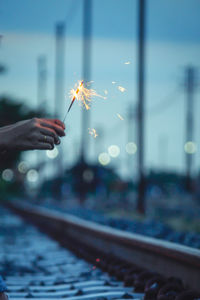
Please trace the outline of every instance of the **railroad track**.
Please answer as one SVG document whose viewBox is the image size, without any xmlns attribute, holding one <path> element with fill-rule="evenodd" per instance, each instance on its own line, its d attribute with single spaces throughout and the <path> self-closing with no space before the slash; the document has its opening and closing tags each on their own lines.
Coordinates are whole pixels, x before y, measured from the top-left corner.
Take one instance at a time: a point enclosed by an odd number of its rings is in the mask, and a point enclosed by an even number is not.
<svg viewBox="0 0 200 300">
<path fill-rule="evenodd" d="M 139 300 L 143 298 L 143 293 L 135 293 L 132 287 L 124 287 L 123 283 L 111 277 L 100 270 L 98 270 L 91 264 L 77 257 L 69 251 L 60 246 L 57 242 L 50 239 L 45 235 L 41 233 L 34 227 L 29 225 L 19 218 L 10 214 L 8 211 L 1 209 L 0 238 L 1 243 L 0 256 L 0 271 L 6 282 L 9 299 L 13 300 L 38 299 L 36 300 L 53 299 L 82 300 L 99 299 L 135 299 Z M 0 295 L 1 299 L 6 298 L 5 295 Z"/>
<path fill-rule="evenodd" d="M 73 295 L 74 299 L 119 299 L 128 298 L 132 299 L 159 300 L 172 299 L 181 300 L 200 299 L 200 287 L 199 283 L 200 275 L 200 251 L 198 250 L 172 243 L 125 232 L 91 222 L 85 221 L 79 218 L 69 215 L 63 214 L 46 209 L 18 203 L 7 205 L 16 213 L 37 226 L 43 231 L 56 240 L 64 247 L 69 249 L 79 257 L 83 258 L 91 264 L 90 267 L 94 272 L 102 270 L 111 276 L 106 275 L 102 273 L 96 277 L 96 281 L 103 279 L 104 285 L 107 281 L 112 287 L 113 281 L 118 290 L 108 292 L 107 296 L 101 292 L 88 296 L 86 291 L 81 290 L 82 295 Z M 55 297 L 64 297 L 57 293 Z M 65 299 L 71 299 L 69 294 Z M 99 290 L 95 286 L 94 290 Z M 196 292 L 189 289 L 197 290 Z M 90 278 L 89 281 L 94 280 Z"/>
</svg>

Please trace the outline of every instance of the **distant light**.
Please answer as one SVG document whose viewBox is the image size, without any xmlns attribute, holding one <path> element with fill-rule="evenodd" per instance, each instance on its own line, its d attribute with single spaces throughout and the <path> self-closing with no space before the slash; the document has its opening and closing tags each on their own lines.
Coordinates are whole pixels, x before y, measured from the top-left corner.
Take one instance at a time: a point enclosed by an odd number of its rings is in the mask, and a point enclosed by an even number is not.
<svg viewBox="0 0 200 300">
<path fill-rule="evenodd" d="M 126 144 L 126 152 L 131 155 L 135 154 L 137 151 L 137 145 L 135 143 L 131 142 L 130 142 Z"/>
<path fill-rule="evenodd" d="M 126 91 L 126 89 L 124 87 L 120 86 L 118 86 L 118 90 L 122 92 L 122 93 Z"/>
<path fill-rule="evenodd" d="M 56 147 L 52 150 L 47 150 L 46 153 L 47 157 L 51 159 L 54 159 L 58 156 L 59 152 L 57 148 Z"/>
<path fill-rule="evenodd" d="M 116 145 L 111 145 L 110 147 L 109 145 L 108 151 L 109 155 L 114 158 L 118 157 L 120 153 L 120 148 Z"/>
<path fill-rule="evenodd" d="M 39 177 L 38 172 L 34 169 L 30 169 L 32 170 L 29 170 L 26 176 L 27 180 L 30 182 L 34 182 L 38 181 Z"/>
<path fill-rule="evenodd" d="M 21 161 L 23 162 L 20 162 L 18 166 L 18 170 L 20 173 L 25 174 L 27 172 L 28 168 L 28 166 L 26 162 L 25 161 Z"/>
<path fill-rule="evenodd" d="M 11 182 L 13 180 L 14 174 L 12 170 L 10 169 L 5 169 L 2 173 L 2 179 L 8 182 Z"/>
<path fill-rule="evenodd" d="M 104 152 L 100 154 L 98 158 L 100 164 L 104 166 L 109 164 L 110 162 L 110 157 L 108 153 Z"/>
<path fill-rule="evenodd" d="M 84 181 L 88 183 L 92 182 L 92 181 L 94 178 L 94 174 L 92 170 L 88 169 L 86 169 L 83 173 L 83 177 Z"/>
<path fill-rule="evenodd" d="M 185 143 L 184 148 L 184 149 L 187 154 L 193 154 L 197 151 L 197 147 L 195 143 L 191 141 L 189 141 Z"/>
</svg>

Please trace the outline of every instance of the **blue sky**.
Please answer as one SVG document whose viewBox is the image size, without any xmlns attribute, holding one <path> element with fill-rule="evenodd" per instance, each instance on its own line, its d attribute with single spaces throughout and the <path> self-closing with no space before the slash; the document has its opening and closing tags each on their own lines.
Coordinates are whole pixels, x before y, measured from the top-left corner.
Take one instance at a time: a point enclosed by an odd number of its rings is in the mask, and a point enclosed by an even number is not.
<svg viewBox="0 0 200 300">
<path fill-rule="evenodd" d="M 200 20 L 199 16 L 200 2 L 196 0 L 148 0 L 147 4 L 146 91 L 146 157 L 145 162 L 147 169 L 153 167 L 162 167 L 169 169 L 184 170 L 184 153 L 183 149 L 185 124 L 185 97 L 183 84 L 185 66 L 191 64 L 199 68 L 200 50 Z M 0 49 L 0 62 L 4 62 L 8 68 L 8 73 L 0 78 L 0 94 L 8 94 L 34 107 L 38 104 L 36 99 L 37 91 L 37 67 L 36 62 L 39 55 L 43 54 L 47 55 L 48 73 L 47 105 L 50 112 L 54 112 L 54 62 L 55 48 L 54 31 L 56 22 L 66 20 L 67 27 L 66 40 L 66 64 L 65 69 L 66 93 L 63 97 L 63 105 L 68 104 L 67 94 L 69 90 L 82 75 L 82 0 L 19 0 L 1 0 L 0 5 L 0 30 L 3 37 Z M 104 90 L 108 91 L 108 100 L 96 99 L 91 110 L 91 126 L 100 130 L 104 135 L 95 140 L 91 138 L 90 150 L 88 155 L 90 160 L 95 160 L 97 155 L 95 148 L 105 152 L 110 144 L 118 144 L 121 149 L 121 156 L 110 163 L 124 175 L 136 171 L 136 157 L 132 158 L 132 171 L 127 170 L 127 158 L 124 148 L 127 141 L 127 111 L 130 104 L 136 105 L 137 45 L 137 0 L 92 0 L 93 4 L 92 55 L 92 80 L 94 80 L 94 87 L 100 94 L 104 94 Z M 69 134 L 63 144 L 67 164 L 72 164 L 79 149 L 80 133 L 81 108 L 76 104 L 71 112 L 68 119 Z M 198 130 L 200 123 L 198 116 L 200 111 L 199 96 L 199 88 L 195 95 L 195 141 L 200 147 Z M 168 104 L 158 112 L 152 112 L 163 100 Z M 194 155 L 195 161 L 195 170 L 200 166 L 199 152 Z M 136 141 L 136 123 L 133 121 L 133 140 Z M 126 88 L 126 92 L 122 93 L 118 90 L 117 84 Z M 121 121 L 116 117 L 116 113 L 120 113 L 125 120 Z M 131 65 L 124 65 L 125 61 L 130 61 Z M 112 85 L 112 81 L 116 81 L 117 85 Z"/>
</svg>

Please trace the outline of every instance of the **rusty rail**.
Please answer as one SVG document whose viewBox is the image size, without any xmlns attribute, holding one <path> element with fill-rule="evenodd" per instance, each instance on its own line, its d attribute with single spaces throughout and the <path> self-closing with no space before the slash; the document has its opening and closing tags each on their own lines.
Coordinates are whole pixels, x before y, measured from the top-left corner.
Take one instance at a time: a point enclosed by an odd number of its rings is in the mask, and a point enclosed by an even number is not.
<svg viewBox="0 0 200 300">
<path fill-rule="evenodd" d="M 200 251 L 192 248 L 169 242 L 147 237 L 137 234 L 129 233 L 92 222 L 83 220 L 77 217 L 53 211 L 45 208 L 41 208 L 25 204 L 17 203 L 9 203 L 8 206 L 14 211 L 19 214 L 27 220 L 36 224 L 41 228 L 45 228 L 57 235 L 68 238 L 72 238 L 103 253 L 113 253 L 113 255 L 131 263 L 136 264 L 140 267 L 148 269 L 159 273 L 165 276 L 173 276 L 181 279 L 185 285 L 200 292 L 199 277 L 200 279 Z"/>
</svg>

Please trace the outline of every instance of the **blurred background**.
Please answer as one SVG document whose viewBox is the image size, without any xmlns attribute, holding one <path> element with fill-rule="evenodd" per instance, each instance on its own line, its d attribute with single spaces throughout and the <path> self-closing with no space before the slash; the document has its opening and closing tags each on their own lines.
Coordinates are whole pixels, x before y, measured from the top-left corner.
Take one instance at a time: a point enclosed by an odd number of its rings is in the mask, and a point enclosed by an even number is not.
<svg viewBox="0 0 200 300">
<path fill-rule="evenodd" d="M 47 0 L 2 0 L 0 4 L 0 125 L 3 126 L 23 119 L 42 116 L 63 119 L 70 103 L 69 92 L 79 80 L 91 81 L 91 86 L 101 97 L 95 97 L 90 110 L 86 111 L 75 102 L 65 121 L 67 135 L 62 140 L 62 144 L 51 151 L 39 151 L 19 153 L 11 153 L 0 158 L 0 179 L 1 199 L 21 199 L 52 208 L 73 213 L 83 217 L 97 220 L 102 223 L 108 218 L 111 225 L 124 229 L 133 226 L 137 232 L 159 237 L 161 231 L 165 231 L 169 240 L 175 239 L 173 234 L 186 244 L 184 232 L 190 232 L 190 241 L 197 242 L 193 235 L 200 232 L 199 218 L 200 214 L 200 158 L 199 154 L 200 144 L 200 71 L 200 21 L 199 17 L 200 3 L 196 0 L 136 0 L 61 0 L 54 2 Z M 149 230 L 151 224 L 154 231 Z"/>
</svg>

